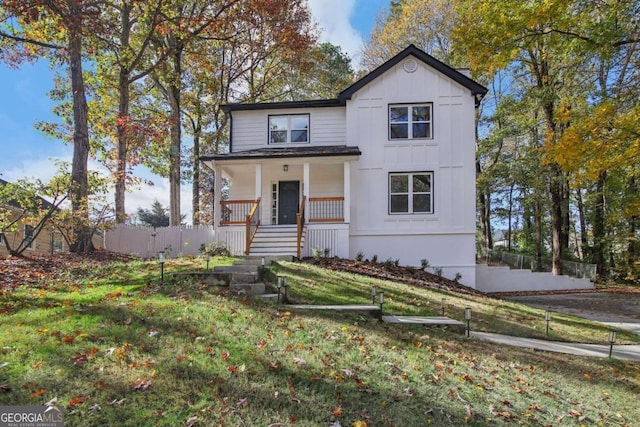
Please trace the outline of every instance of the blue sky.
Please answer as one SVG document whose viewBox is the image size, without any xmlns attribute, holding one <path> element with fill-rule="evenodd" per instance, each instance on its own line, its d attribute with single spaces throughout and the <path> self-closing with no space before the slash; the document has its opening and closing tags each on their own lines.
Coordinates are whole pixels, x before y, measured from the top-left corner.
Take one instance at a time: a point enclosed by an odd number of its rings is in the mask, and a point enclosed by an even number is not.
<svg viewBox="0 0 640 427">
<path fill-rule="evenodd" d="M 45 180 L 51 177 L 56 170 L 52 159 L 71 160 L 72 148 L 60 141 L 48 138 L 33 127 L 38 121 L 55 121 L 56 117 L 51 112 L 54 106 L 46 94 L 53 88 L 53 74 L 47 61 L 41 61 L 35 64 L 25 64 L 19 69 L 11 69 L 0 62 L 0 92 L 2 96 L 0 103 L 0 178 L 11 181 L 21 178 L 39 178 Z M 322 31 L 322 40 L 341 46 L 342 50 L 350 55 L 354 66 L 358 61 L 358 53 L 364 40 L 367 40 L 376 18 L 388 8 L 390 0 L 308 0 L 313 17 Z M 155 186 L 140 188 L 127 195 L 126 203 L 127 213 L 133 213 L 140 207 L 146 208 L 150 207 L 154 199 L 158 199 L 163 205 L 168 206 L 169 196 L 167 180 L 141 172 L 154 182 Z M 183 192 L 181 197 L 182 213 L 186 213 L 190 221 L 190 186 L 183 186 Z M 97 164 L 91 162 L 90 168 L 99 168 Z"/>
</svg>

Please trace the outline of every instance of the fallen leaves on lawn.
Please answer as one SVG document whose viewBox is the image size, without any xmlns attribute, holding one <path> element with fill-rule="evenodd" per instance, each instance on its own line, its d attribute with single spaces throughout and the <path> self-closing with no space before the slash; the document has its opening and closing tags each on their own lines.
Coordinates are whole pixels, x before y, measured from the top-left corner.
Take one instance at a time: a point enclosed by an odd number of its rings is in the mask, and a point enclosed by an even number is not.
<svg viewBox="0 0 640 427">
<path fill-rule="evenodd" d="M 139 378 L 134 381 L 134 382 L 132 386 L 134 390 L 138 390 L 142 391 L 148 389 L 152 383 L 152 379 L 145 379 Z"/>
</svg>

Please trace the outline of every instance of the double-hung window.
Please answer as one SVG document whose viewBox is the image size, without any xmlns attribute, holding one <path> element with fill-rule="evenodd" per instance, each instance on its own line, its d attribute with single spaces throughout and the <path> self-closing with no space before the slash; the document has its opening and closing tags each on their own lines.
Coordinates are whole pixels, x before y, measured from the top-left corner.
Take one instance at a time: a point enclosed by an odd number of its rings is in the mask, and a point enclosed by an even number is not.
<svg viewBox="0 0 640 427">
<path fill-rule="evenodd" d="M 389 106 L 389 140 L 406 139 L 428 139 L 433 138 L 432 119 L 432 103 L 425 103 L 423 104 L 398 104 Z"/>
<path fill-rule="evenodd" d="M 302 114 L 300 115 L 277 115 L 269 116 L 269 144 L 294 143 L 309 143 L 309 114 Z"/>
<path fill-rule="evenodd" d="M 433 172 L 416 172 L 414 173 L 389 173 L 389 214 L 424 214 L 433 213 Z"/>
</svg>

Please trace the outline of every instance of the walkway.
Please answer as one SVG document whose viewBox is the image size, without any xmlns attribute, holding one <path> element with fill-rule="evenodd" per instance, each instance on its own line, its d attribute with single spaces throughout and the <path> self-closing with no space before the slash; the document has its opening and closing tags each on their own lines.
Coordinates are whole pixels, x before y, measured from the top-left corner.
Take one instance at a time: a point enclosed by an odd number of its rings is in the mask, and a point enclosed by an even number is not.
<svg viewBox="0 0 640 427">
<path fill-rule="evenodd" d="M 571 343 L 510 336 L 484 332 L 478 332 L 470 331 L 471 337 L 500 344 L 545 351 L 592 357 L 609 357 L 610 345 Z M 416 316 L 402 316 L 382 315 L 379 307 L 375 305 L 285 305 L 289 309 L 312 310 L 323 310 L 369 312 L 380 318 L 384 323 L 399 324 L 440 325 L 449 325 L 464 326 L 463 322 L 443 316 L 432 317 Z M 640 361 L 640 345 L 614 345 L 612 357 L 622 360 Z M 629 324 L 615 324 L 620 327 L 624 326 L 628 329 L 634 330 L 640 328 L 640 324 L 633 323 Z"/>
</svg>

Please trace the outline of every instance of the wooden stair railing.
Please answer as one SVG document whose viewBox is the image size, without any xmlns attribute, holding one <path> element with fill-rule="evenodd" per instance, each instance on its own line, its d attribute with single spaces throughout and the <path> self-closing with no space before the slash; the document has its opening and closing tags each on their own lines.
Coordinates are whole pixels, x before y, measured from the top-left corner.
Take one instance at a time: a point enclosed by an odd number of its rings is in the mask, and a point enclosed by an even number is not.
<svg viewBox="0 0 640 427">
<path fill-rule="evenodd" d="M 303 196 L 300 207 L 299 211 L 296 216 L 297 230 L 297 258 L 300 259 L 301 257 L 301 243 L 302 235 L 304 224 L 304 213 L 306 202 L 306 196 Z"/>
<path fill-rule="evenodd" d="M 260 224 L 260 205 L 261 199 L 259 196 L 254 203 L 252 208 L 250 212 L 246 217 L 246 238 L 245 255 L 249 256 L 250 252 L 251 244 L 254 238 Z"/>
</svg>

